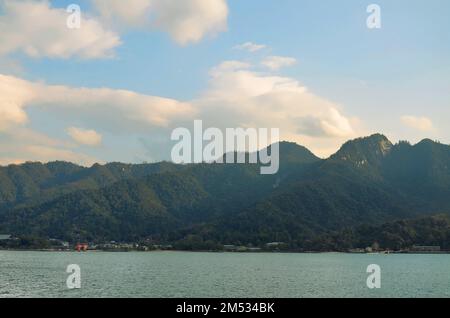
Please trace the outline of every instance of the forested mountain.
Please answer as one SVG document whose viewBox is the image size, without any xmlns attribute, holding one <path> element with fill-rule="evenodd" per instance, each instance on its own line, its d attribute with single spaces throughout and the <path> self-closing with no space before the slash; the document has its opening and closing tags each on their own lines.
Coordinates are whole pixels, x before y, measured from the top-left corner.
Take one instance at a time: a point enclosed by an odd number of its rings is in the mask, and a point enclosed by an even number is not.
<svg viewBox="0 0 450 318">
<path fill-rule="evenodd" d="M 71 163 L 63 162 L 53 162 L 46 164 L 32 162 L 21 165 L 12 165 L 5 167 L 0 167 L 0 209 L 4 209 L 8 206 L 13 206 L 21 203 L 42 202 L 56 197 L 63 194 L 81 190 L 102 188 L 123 179 L 144 177 L 150 174 L 176 170 L 180 168 L 170 163 L 164 162 L 163 163 L 135 165 L 116 163 L 101 165 L 97 164 L 89 168 L 82 167 Z"/>
<path fill-rule="evenodd" d="M 296 248 L 306 248 L 319 238 L 327 237 L 349 228 L 356 229 L 365 224 L 375 227 L 390 222 L 450 212 L 450 147 L 427 139 L 415 145 L 404 142 L 394 145 L 385 136 L 377 134 L 347 142 L 336 154 L 325 160 L 318 158 L 305 148 L 295 144 L 284 142 L 280 144 L 280 171 L 275 175 L 260 175 L 259 165 L 245 164 L 219 164 L 177 165 L 166 163 L 140 165 L 110 164 L 84 168 L 68 163 L 57 162 L 46 164 L 34 163 L 0 168 L 0 232 L 58 238 L 73 241 L 81 240 L 100 241 L 133 241 L 148 239 L 158 242 L 214 242 L 222 244 L 252 244 L 257 246 L 272 242 L 285 242 Z"/>
</svg>

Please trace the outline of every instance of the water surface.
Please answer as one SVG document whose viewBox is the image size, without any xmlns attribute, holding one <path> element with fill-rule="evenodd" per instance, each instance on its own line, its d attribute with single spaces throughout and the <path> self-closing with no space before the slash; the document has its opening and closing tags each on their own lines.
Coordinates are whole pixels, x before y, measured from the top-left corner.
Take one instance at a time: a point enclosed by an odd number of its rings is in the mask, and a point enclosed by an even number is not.
<svg viewBox="0 0 450 318">
<path fill-rule="evenodd" d="M 450 297 L 450 255 L 405 255 L 333 254 L 293 254 L 257 253 L 253 254 L 213 253 L 158 252 L 144 253 L 94 253 L 20 252 L 0 251 L 0 297 L 190 297 L 371 297 Z M 382 288 L 378 290 L 367 289 L 366 281 L 368 276 L 366 269 L 369 264 L 379 264 L 382 270 Z M 81 268 L 82 288 L 78 290 L 68 290 L 66 284 L 67 274 L 66 269 L 69 264 L 78 264 Z"/>
</svg>

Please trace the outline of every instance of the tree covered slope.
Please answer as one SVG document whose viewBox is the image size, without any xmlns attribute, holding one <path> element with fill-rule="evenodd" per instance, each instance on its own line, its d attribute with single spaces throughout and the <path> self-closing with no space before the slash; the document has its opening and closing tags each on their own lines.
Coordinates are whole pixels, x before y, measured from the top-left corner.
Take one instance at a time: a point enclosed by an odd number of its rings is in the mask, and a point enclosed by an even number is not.
<svg viewBox="0 0 450 318">
<path fill-rule="evenodd" d="M 97 241 L 113 240 L 132 241 L 149 238 L 156 241 L 175 242 L 194 236 L 200 240 L 217 242 L 223 244 L 262 244 L 275 241 L 288 242 L 294 246 L 302 246 L 318 237 L 351 227 L 355 228 L 364 224 L 379 226 L 384 223 L 426 215 L 450 212 L 450 147 L 426 139 L 415 146 L 405 142 L 394 145 L 385 136 L 377 134 L 347 142 L 336 154 L 327 159 L 319 159 L 305 148 L 291 143 L 280 143 L 280 172 L 275 175 L 259 175 L 259 165 L 243 164 L 205 164 L 178 166 L 168 163 L 145 165 L 108 164 L 84 168 L 69 163 L 27 164 L 0 168 L 0 231 L 22 235 L 27 234 L 71 240 L 83 239 Z"/>
</svg>

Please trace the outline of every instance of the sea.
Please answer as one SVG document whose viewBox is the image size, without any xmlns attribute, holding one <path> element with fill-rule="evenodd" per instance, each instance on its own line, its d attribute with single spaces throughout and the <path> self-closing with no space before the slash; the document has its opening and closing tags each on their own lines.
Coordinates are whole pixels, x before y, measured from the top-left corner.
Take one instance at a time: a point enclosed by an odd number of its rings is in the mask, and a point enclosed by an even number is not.
<svg viewBox="0 0 450 318">
<path fill-rule="evenodd" d="M 207 253 L 185 252 L 130 252 L 126 253 L 92 252 L 54 252 L 0 251 L 0 298 L 187 298 L 351 298 L 382 298 L 450 297 L 450 254 L 354 254 L 332 253 L 304 254 L 288 253 Z M 79 282 L 78 288 L 73 288 L 75 281 Z"/>
</svg>

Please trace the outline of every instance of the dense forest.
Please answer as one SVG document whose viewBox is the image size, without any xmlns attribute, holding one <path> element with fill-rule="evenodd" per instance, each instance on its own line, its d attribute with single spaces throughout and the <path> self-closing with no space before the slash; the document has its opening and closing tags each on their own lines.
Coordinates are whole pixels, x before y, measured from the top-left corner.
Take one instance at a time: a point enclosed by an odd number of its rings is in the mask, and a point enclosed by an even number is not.
<svg viewBox="0 0 450 318">
<path fill-rule="evenodd" d="M 296 144 L 284 142 L 280 144 L 280 171 L 275 175 L 260 175 L 259 164 L 238 164 L 232 165 L 212 163 L 189 165 L 175 165 L 167 162 L 136 165 L 116 163 L 97 165 L 87 168 L 64 162 L 30 163 L 0 167 L 0 232 L 20 237 L 52 238 L 70 241 L 105 242 L 109 241 L 130 242 L 146 241 L 173 244 L 181 249 L 218 249 L 225 244 L 263 246 L 271 242 L 283 242 L 285 247 L 294 250 L 342 250 L 371 246 L 375 242 L 384 248 L 399 249 L 414 245 L 437 245 L 449 249 L 449 220 L 446 215 L 450 212 L 450 147 L 427 139 L 413 146 L 405 141 L 394 145 L 385 136 L 377 134 L 372 136 L 349 141 L 335 154 L 327 159 L 319 159 L 307 149 Z"/>
</svg>

